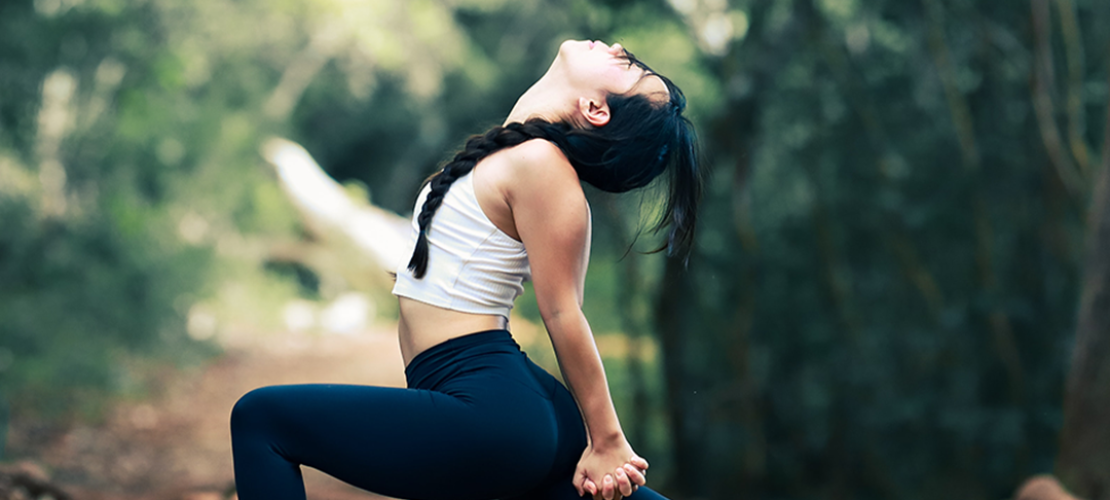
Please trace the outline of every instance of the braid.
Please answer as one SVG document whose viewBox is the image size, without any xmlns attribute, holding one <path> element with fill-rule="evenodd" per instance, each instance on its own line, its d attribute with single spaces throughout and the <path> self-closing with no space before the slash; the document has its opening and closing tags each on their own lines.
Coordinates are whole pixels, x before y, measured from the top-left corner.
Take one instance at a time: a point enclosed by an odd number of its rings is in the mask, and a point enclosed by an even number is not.
<svg viewBox="0 0 1110 500">
<path fill-rule="evenodd" d="M 426 274 L 429 256 L 428 234 L 432 220 L 452 183 L 471 172 L 478 162 L 496 152 L 532 139 L 545 139 L 560 148 L 581 180 L 603 191 L 621 193 L 645 186 L 665 171 L 670 170 L 670 190 L 656 230 L 669 229 L 665 246 L 669 255 L 686 257 L 693 244 L 699 198 L 704 181 L 693 126 L 681 115 L 686 101 L 680 90 L 664 77 L 660 77 L 667 86 L 671 97 L 668 104 L 659 105 L 642 95 L 619 96 L 614 94 L 607 98 L 611 117 L 607 126 L 596 128 L 575 128 L 564 122 L 553 123 L 537 118 L 492 128 L 484 134 L 471 137 L 460 152 L 436 174 L 429 178 L 430 190 L 417 216 L 418 236 L 408 268 L 418 280 Z"/>
<path fill-rule="evenodd" d="M 457 153 L 451 161 L 429 179 L 431 189 L 417 217 L 419 232 L 414 251 L 408 266 L 415 278 L 420 279 L 426 274 L 429 256 L 428 232 L 434 215 L 442 203 L 447 192 L 455 181 L 471 172 L 478 162 L 497 151 L 520 144 L 534 138 L 553 139 L 566 133 L 567 126 L 559 124 L 552 124 L 539 119 L 533 119 L 523 124 L 515 122 L 503 127 L 499 126 L 493 128 L 483 135 L 475 135 L 468 139 L 463 150 Z"/>
</svg>

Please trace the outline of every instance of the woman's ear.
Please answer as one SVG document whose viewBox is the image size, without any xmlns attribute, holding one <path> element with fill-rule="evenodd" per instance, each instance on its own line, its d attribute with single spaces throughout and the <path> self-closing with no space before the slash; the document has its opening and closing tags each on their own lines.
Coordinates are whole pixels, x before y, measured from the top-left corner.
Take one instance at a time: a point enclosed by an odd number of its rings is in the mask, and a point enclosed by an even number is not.
<svg viewBox="0 0 1110 500">
<path fill-rule="evenodd" d="M 579 97 L 578 104 L 579 111 L 583 118 L 590 124 L 595 127 L 601 127 L 606 125 L 610 119 L 610 111 L 607 102 L 591 100 L 585 97 Z"/>
</svg>

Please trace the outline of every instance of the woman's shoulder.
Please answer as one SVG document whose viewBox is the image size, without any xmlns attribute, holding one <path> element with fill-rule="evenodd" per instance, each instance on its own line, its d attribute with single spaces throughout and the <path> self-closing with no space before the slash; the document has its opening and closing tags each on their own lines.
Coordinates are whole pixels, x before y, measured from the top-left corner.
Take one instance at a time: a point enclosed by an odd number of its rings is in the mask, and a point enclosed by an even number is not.
<svg viewBox="0 0 1110 500">
<path fill-rule="evenodd" d="M 506 151 L 504 166 L 511 181 L 511 190 L 526 193 L 538 190 L 567 190 L 581 194 L 581 186 L 576 172 L 560 148 L 551 142 L 540 139 L 535 139 L 523 143 Z"/>
<path fill-rule="evenodd" d="M 539 138 L 534 138 L 521 143 L 510 149 L 516 157 L 523 159 L 528 159 L 538 161 L 560 161 L 569 163 L 562 151 L 558 146 L 547 140 Z"/>
</svg>

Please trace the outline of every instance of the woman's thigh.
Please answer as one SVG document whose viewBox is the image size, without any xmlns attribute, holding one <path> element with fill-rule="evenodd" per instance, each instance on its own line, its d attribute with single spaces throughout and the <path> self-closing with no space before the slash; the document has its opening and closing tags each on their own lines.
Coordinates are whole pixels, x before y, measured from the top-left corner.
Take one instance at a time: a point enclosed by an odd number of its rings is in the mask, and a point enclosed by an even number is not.
<svg viewBox="0 0 1110 500">
<path fill-rule="evenodd" d="M 534 378 L 539 385 L 549 389 L 552 403 L 552 409 L 559 431 L 559 440 L 555 462 L 552 467 L 550 476 L 536 488 L 521 495 L 512 497 L 505 497 L 504 500 L 581 500 L 572 483 L 577 464 L 587 444 L 585 429 L 579 409 L 570 392 L 552 376 L 529 360 L 528 364 Z M 649 488 L 641 487 L 626 500 L 666 500 L 666 498 Z"/>
<path fill-rule="evenodd" d="M 557 433 L 551 420 L 550 402 L 512 384 L 496 387 L 496 381 L 474 379 L 476 396 L 465 398 L 427 390 L 345 385 L 304 385 L 265 387 L 249 393 L 238 402 L 232 414 L 233 443 L 235 447 L 237 480 L 260 475 L 263 471 L 254 471 L 250 460 L 240 460 L 240 453 L 276 453 L 288 463 L 312 466 L 351 484 L 381 494 L 404 498 L 480 499 L 509 496 L 527 490 L 544 479 L 551 467 Z"/>
</svg>

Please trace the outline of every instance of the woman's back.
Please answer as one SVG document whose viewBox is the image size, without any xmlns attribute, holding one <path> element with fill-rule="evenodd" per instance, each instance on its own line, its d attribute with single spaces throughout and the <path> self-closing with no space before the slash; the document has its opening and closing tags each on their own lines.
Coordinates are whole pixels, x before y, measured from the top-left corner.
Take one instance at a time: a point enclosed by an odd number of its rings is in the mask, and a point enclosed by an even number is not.
<svg viewBox="0 0 1110 500">
<path fill-rule="evenodd" d="M 520 97 L 503 125 L 473 137 L 433 179 L 415 217 L 416 227 L 412 257 L 399 275 L 400 341 L 406 364 L 407 388 L 332 385 L 278 386 L 255 390 L 243 397 L 232 412 L 232 436 L 240 498 L 304 500 L 298 465 L 310 465 L 357 486 L 394 497 L 481 500 L 489 498 L 567 500 L 595 493 L 638 500 L 661 498 L 644 486 L 647 462 L 637 456 L 621 430 L 599 353 L 581 306 L 591 241 L 590 212 L 579 180 L 609 192 L 624 192 L 644 186 L 669 171 L 670 189 L 659 228 L 668 227 L 668 250 L 684 256 L 692 240 L 701 183 L 692 129 L 681 113 L 686 104 L 679 90 L 615 43 L 612 47 L 596 41 L 566 41 L 548 72 Z M 529 360 L 506 330 L 508 312 L 527 274 L 531 275 L 537 306 L 558 358 L 565 385 Z M 490 280 L 500 286 L 482 288 Z"/>
<path fill-rule="evenodd" d="M 536 203 L 535 198 L 523 194 L 513 179 L 523 174 L 522 170 L 563 167 L 574 173 L 555 146 L 545 141 L 537 140 L 499 151 L 482 160 L 471 172 L 457 180 L 444 198 L 428 236 L 429 258 L 426 274 L 418 280 L 405 266 L 397 270 L 398 281 L 392 292 L 399 297 L 401 350 L 406 364 L 421 351 L 448 339 L 479 330 L 508 328 L 508 316 L 514 300 L 524 290 L 520 283 L 531 278 L 528 255 L 513 217 L 513 204 Z M 549 189 L 576 191 L 581 197 L 581 189 L 576 181 L 546 185 Z M 430 190 L 427 185 L 418 197 L 414 212 L 418 214 Z M 588 219 L 581 222 L 588 226 Z"/>
<path fill-rule="evenodd" d="M 523 282 L 530 279 L 530 270 L 524 245 L 494 225 L 483 210 L 475 196 L 472 171 L 458 180 L 447 194 L 435 216 L 435 229 L 428 235 L 429 251 L 429 264 L 424 275 L 418 279 L 406 266 L 398 267 L 393 294 L 449 309 L 479 314 L 490 314 L 508 317 L 516 298 L 523 293 Z M 417 200 L 417 210 L 422 206 L 431 188 L 426 186 Z M 419 227 L 414 215 L 412 231 L 414 243 Z"/>
</svg>

